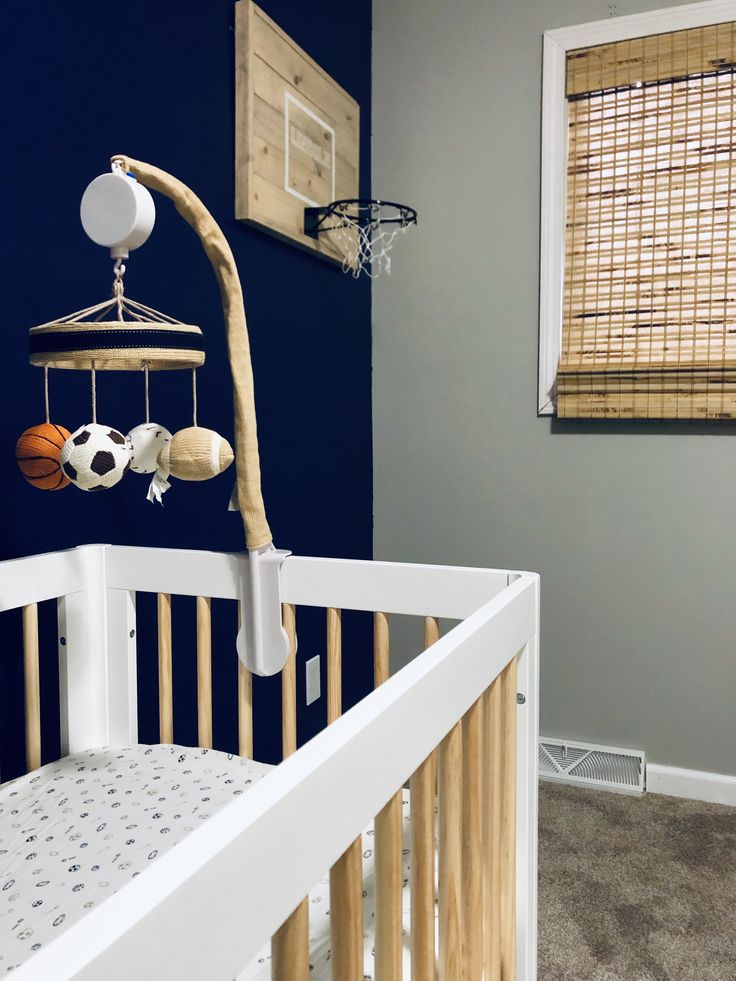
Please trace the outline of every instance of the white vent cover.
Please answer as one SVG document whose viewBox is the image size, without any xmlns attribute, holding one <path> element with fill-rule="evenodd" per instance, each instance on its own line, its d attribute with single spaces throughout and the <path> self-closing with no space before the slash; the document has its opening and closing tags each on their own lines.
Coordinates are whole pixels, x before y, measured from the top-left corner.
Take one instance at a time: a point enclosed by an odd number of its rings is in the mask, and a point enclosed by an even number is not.
<svg viewBox="0 0 736 981">
<path fill-rule="evenodd" d="M 540 778 L 627 793 L 639 794 L 644 792 L 645 754 L 639 751 L 541 737 L 539 744 L 539 772 Z"/>
</svg>

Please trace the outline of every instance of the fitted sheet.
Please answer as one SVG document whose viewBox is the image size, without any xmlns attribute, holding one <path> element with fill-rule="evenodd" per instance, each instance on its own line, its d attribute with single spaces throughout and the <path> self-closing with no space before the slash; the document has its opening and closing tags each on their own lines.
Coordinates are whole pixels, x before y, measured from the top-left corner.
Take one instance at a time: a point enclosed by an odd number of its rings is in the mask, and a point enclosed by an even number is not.
<svg viewBox="0 0 736 981">
<path fill-rule="evenodd" d="M 201 823 L 268 773 L 273 767 L 222 752 L 169 745 L 140 745 L 125 749 L 93 749 L 47 765 L 0 788 L 0 975 L 13 969 L 137 875 Z"/>
<path fill-rule="evenodd" d="M 124 749 L 93 749 L 47 765 L 0 788 L 0 975 L 11 971 L 95 906 L 108 898 L 186 836 L 193 829 L 272 770 L 271 766 L 221 752 L 170 745 L 140 745 Z M 309 892 L 311 981 L 331 981 L 330 898 L 328 873 Z M 372 824 L 362 834 L 364 917 L 364 980 L 374 981 L 375 895 L 374 828 Z M 410 976 L 409 928 L 410 794 L 403 790 L 403 913 L 405 977 Z M 270 981 L 271 954 L 269 942 L 238 976 L 238 981 Z"/>
</svg>

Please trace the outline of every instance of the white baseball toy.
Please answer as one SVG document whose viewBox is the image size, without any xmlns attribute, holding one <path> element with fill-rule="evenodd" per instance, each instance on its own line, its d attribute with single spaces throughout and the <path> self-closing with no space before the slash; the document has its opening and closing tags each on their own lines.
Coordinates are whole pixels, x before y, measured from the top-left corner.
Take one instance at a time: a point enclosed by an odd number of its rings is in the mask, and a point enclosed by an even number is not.
<svg viewBox="0 0 736 981">
<path fill-rule="evenodd" d="M 132 472 L 145 474 L 154 473 L 158 468 L 158 458 L 164 445 L 171 441 L 173 435 L 164 427 L 155 423 L 143 423 L 130 431 L 126 438 L 130 451 Z"/>
<path fill-rule="evenodd" d="M 167 479 L 169 475 L 167 469 L 159 464 L 159 457 L 163 450 L 172 441 L 172 434 L 164 427 L 156 423 L 143 423 L 129 432 L 126 438 L 130 453 L 131 464 L 130 468 L 133 472 L 154 475 L 150 484 L 147 499 L 161 503 L 163 494 L 171 487 Z"/>
</svg>

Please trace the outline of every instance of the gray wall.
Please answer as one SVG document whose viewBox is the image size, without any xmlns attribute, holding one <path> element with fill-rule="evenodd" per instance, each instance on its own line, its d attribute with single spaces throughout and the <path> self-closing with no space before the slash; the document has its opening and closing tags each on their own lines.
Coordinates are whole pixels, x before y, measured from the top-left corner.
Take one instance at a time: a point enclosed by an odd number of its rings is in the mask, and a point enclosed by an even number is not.
<svg viewBox="0 0 736 981">
<path fill-rule="evenodd" d="M 374 283 L 375 554 L 377 558 L 525 568 L 542 573 L 542 731 L 547 734 L 645 749 L 653 762 L 736 774 L 736 603 L 732 589 L 736 539 L 736 447 L 733 428 L 652 424 L 559 423 L 536 416 L 541 48 L 543 30 L 606 17 L 609 5 L 601 0 L 374 0 L 373 193 L 411 203 L 420 211 L 420 223 L 395 248 L 393 274 Z M 618 0 L 619 15 L 663 4 Z"/>
</svg>

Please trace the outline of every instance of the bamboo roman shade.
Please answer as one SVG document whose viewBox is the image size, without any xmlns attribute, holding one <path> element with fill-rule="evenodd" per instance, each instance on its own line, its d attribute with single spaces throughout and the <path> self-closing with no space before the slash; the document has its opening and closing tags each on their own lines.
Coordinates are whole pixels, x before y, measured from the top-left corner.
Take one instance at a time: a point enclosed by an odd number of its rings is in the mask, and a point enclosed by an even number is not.
<svg viewBox="0 0 736 981">
<path fill-rule="evenodd" d="M 728 23 L 571 51 L 567 58 L 568 138 L 567 210 L 561 357 L 557 380 L 558 416 L 628 418 L 736 418 L 736 254 L 731 258 L 731 241 L 736 228 L 736 159 L 734 143 L 736 112 L 736 24 Z"/>
</svg>

